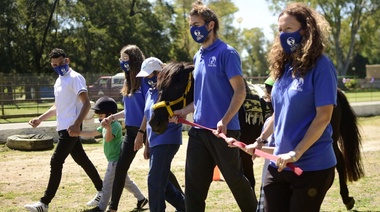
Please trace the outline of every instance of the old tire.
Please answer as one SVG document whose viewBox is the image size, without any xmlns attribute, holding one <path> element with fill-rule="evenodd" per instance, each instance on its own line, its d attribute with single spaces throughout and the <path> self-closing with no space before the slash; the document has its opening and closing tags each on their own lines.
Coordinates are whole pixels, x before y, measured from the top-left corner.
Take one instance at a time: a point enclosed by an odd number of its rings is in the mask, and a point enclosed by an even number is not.
<svg viewBox="0 0 380 212">
<path fill-rule="evenodd" d="M 9 148 L 17 150 L 24 150 L 28 151 L 41 150 L 49 150 L 54 148 L 53 139 L 53 137 L 44 135 L 42 134 L 27 134 L 23 135 L 14 135 L 7 137 L 7 141 L 6 146 Z"/>
</svg>

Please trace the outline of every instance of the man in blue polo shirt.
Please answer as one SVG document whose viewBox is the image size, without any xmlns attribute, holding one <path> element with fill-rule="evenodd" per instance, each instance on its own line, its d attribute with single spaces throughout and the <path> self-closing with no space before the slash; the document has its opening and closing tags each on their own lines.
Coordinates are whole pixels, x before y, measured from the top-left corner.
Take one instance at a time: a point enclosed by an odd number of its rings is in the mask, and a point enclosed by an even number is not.
<svg viewBox="0 0 380 212">
<path fill-rule="evenodd" d="M 242 73 L 240 57 L 236 50 L 219 39 L 217 33 L 219 26 L 219 22 L 215 13 L 200 1 L 193 3 L 193 7 L 190 13 L 190 31 L 194 40 L 202 45 L 194 57 L 194 102 L 190 106 L 178 111 L 174 111 L 175 115 L 183 116 L 194 111 L 194 122 L 209 128 L 215 129 L 216 134 L 223 133 L 230 137 L 239 139 L 240 133 L 240 127 L 237 113 L 243 102 L 246 94 Z M 214 135 L 212 131 L 192 127 L 189 132 L 189 140 L 187 152 L 185 178 L 185 191 L 186 211 L 205 211 L 205 202 L 212 179 L 214 167 L 217 165 L 234 196 L 241 211 L 255 211 L 257 204 L 256 198 L 248 180 L 243 174 L 242 166 L 238 148 L 230 148 L 224 140 Z"/>
</svg>

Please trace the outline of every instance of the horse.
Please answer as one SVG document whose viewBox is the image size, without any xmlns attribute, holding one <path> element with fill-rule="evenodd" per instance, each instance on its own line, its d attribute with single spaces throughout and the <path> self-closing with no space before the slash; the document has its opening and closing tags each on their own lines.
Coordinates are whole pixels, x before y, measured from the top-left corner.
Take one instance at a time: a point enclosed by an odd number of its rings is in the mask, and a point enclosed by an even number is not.
<svg viewBox="0 0 380 212">
<path fill-rule="evenodd" d="M 356 115 L 342 90 L 338 89 L 337 98 L 337 104 L 333 111 L 332 117 L 330 122 L 333 129 L 333 146 L 337 162 L 336 169 L 339 176 L 340 194 L 343 202 L 347 209 L 350 210 L 355 206 L 355 199 L 349 196 L 349 193 L 347 185 L 347 181 L 352 182 L 357 181 L 364 176 L 364 168 L 361 159 L 361 133 L 358 126 L 358 120 Z"/>
<path fill-rule="evenodd" d="M 173 110 L 178 110 L 184 107 L 193 101 L 194 91 L 193 87 L 194 85 L 193 77 L 192 73 L 194 69 L 193 63 L 181 62 L 172 62 L 167 65 L 159 74 L 157 78 L 157 82 L 156 87 L 159 92 L 157 103 L 153 105 L 153 113 L 149 123 L 153 131 L 161 135 L 166 129 L 169 122 L 168 118 L 173 116 Z"/>
<path fill-rule="evenodd" d="M 334 108 L 331 120 L 331 124 L 333 129 L 333 146 L 337 161 L 336 167 L 339 177 L 340 194 L 345 207 L 349 210 L 353 208 L 355 204 L 355 199 L 349 195 L 347 184 L 347 180 L 351 182 L 359 180 L 364 174 L 364 170 L 361 158 L 361 136 L 358 124 L 358 120 L 345 95 L 339 88 L 337 94 L 337 104 Z M 154 115 L 149 122 L 154 132 L 159 133 L 164 132 L 168 123 L 168 118 L 173 115 L 173 111 L 181 109 L 193 101 L 193 80 L 190 68 L 185 71 L 172 71 L 162 72 L 158 79 L 157 84 L 160 94 L 158 101 L 154 109 Z M 247 82 L 246 87 L 248 97 L 250 93 L 255 102 L 254 110 L 259 116 L 254 115 L 253 120 L 258 119 L 252 123 L 252 117 L 250 114 L 251 121 L 247 121 L 246 107 L 244 109 L 244 102 L 239 112 L 239 118 L 241 126 L 241 138 L 246 139 L 249 143 L 253 142 L 260 135 L 265 118 L 268 109 L 264 102 L 260 100 L 259 92 L 254 91 L 255 86 Z M 243 166 L 246 176 L 252 176 L 246 178 L 252 178 L 253 174 L 253 168 L 244 168 L 244 164 Z M 243 163 L 245 158 L 251 158 L 246 154 L 241 152 Z M 254 190 L 254 177 L 249 180 Z"/>
</svg>

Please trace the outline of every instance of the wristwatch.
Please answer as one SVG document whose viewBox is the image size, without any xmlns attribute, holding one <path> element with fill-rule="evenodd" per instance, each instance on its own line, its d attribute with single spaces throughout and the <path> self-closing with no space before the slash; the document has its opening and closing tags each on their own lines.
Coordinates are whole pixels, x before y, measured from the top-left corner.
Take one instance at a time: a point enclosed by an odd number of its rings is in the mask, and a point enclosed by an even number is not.
<svg viewBox="0 0 380 212">
<path fill-rule="evenodd" d="M 292 151 L 291 150 L 288 154 L 291 158 L 293 162 L 296 162 L 297 161 L 296 152 Z"/>
<path fill-rule="evenodd" d="M 258 143 L 267 144 L 268 142 L 268 141 L 261 138 L 262 137 L 257 137 L 259 138 L 256 138 L 256 142 Z"/>
</svg>

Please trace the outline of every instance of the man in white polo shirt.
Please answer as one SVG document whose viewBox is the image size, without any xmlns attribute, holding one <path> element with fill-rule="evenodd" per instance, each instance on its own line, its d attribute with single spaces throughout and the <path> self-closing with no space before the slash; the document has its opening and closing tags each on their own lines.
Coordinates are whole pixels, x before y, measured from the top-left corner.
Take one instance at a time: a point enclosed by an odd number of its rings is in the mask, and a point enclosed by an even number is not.
<svg viewBox="0 0 380 212">
<path fill-rule="evenodd" d="M 86 82 L 83 76 L 69 67 L 70 60 L 62 49 L 54 48 L 50 54 L 51 66 L 59 75 L 55 83 L 54 88 L 55 101 L 54 105 L 39 117 L 31 119 L 28 123 L 33 127 L 37 127 L 41 122 L 50 118 L 56 116 L 59 140 L 50 162 L 51 166 L 49 182 L 43 197 L 37 202 L 33 204 L 26 204 L 25 208 L 33 212 L 47 212 L 49 204 L 55 195 L 61 180 L 63 164 L 69 153 L 76 163 L 81 166 L 92 181 L 100 196 L 101 195 L 102 185 L 102 181 L 95 167 L 86 154 L 80 141 L 79 136 L 81 129 L 82 122 L 91 107 L 87 92 Z"/>
</svg>

